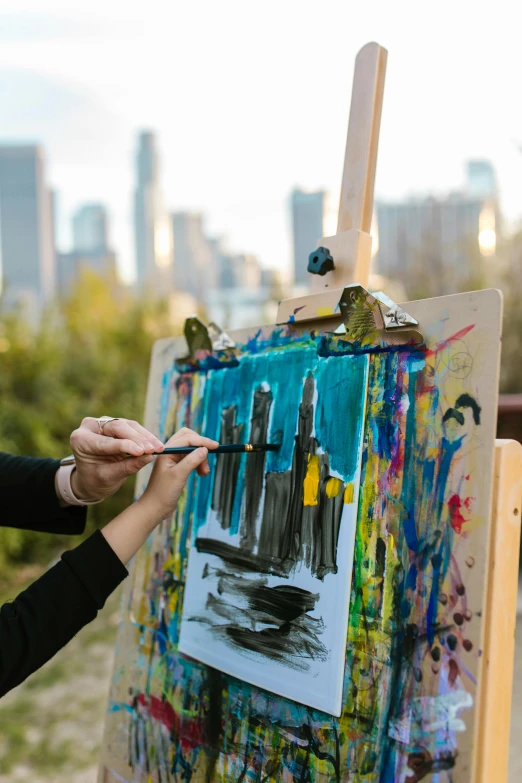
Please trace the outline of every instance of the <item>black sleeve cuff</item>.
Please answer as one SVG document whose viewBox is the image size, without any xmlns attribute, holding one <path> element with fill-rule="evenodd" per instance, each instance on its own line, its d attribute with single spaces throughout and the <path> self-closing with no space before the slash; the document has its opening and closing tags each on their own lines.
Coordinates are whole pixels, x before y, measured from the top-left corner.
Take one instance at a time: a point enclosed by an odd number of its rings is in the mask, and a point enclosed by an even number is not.
<svg viewBox="0 0 522 783">
<path fill-rule="evenodd" d="M 0 492 L 3 502 L 0 526 L 57 534 L 82 534 L 85 528 L 87 515 L 87 507 L 60 507 L 55 488 L 55 476 L 60 464 L 59 460 L 16 456 L 0 452 Z"/>
<path fill-rule="evenodd" d="M 73 572 L 85 588 L 99 609 L 103 607 L 108 597 L 125 578 L 128 574 L 127 568 L 123 564 L 108 543 L 102 533 L 98 530 L 82 543 L 74 549 L 66 552 L 62 555 L 62 559 Z"/>
</svg>

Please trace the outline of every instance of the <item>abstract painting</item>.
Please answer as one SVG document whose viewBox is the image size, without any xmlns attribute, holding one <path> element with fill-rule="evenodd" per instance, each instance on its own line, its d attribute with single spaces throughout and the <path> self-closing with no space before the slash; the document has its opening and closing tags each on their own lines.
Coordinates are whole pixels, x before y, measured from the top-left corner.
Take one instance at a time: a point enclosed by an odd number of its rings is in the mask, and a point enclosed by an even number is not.
<svg viewBox="0 0 522 783">
<path fill-rule="evenodd" d="M 230 675 L 332 714 L 340 715 L 347 624 L 359 486 L 362 439 L 367 387 L 368 356 L 332 357 L 320 360 L 314 347 L 241 357 L 238 367 L 210 371 L 205 384 L 203 404 L 203 433 L 224 443 L 282 443 L 279 452 L 217 455 L 213 483 L 200 482 L 195 499 L 194 541 L 190 553 L 179 644 L 179 651 Z"/>
<path fill-rule="evenodd" d="M 247 441 L 283 436 L 280 452 L 216 461 L 209 479 L 191 478 L 174 515 L 158 528 L 138 554 L 125 589 L 104 740 L 99 783 L 472 783 L 478 739 L 480 687 L 484 663 L 485 588 L 488 559 L 500 344 L 501 300 L 497 291 L 484 291 L 409 303 L 406 310 L 419 321 L 424 344 L 387 346 L 376 341 L 356 342 L 334 334 L 274 327 L 232 333 L 237 350 L 204 357 L 191 365 L 176 360 L 187 353 L 184 341 L 164 340 L 155 345 L 145 422 L 164 439 L 184 425 L 226 441 Z M 351 586 L 346 611 L 341 716 L 304 704 L 306 692 L 292 699 L 251 683 L 253 671 L 265 667 L 256 649 L 245 677 L 232 676 L 179 651 L 180 632 L 186 621 L 185 595 L 190 587 L 193 554 L 203 559 L 195 570 L 202 591 L 228 614 L 228 603 L 256 614 L 255 631 L 275 624 L 257 625 L 257 615 L 267 594 L 273 616 L 274 594 L 263 588 L 293 587 L 276 598 L 284 609 L 301 607 L 313 619 L 324 615 L 310 604 L 349 565 L 343 537 L 350 529 L 352 507 L 357 514 Z M 356 455 L 338 444 L 358 441 L 338 412 L 348 404 L 334 399 L 326 417 L 317 388 L 328 365 L 339 366 L 344 380 L 369 364 L 358 494 Z M 221 619 L 244 643 L 225 642 L 230 656 L 249 656 L 243 649 L 253 627 L 235 611 Z M 302 487 L 302 513 L 293 515 L 290 487 Z M 314 688 L 313 658 L 295 658 L 310 667 L 305 690 Z M 308 627 L 327 650 L 329 642 L 326 632 Z M 271 373 L 277 362 L 283 363 L 278 389 Z M 328 526 L 313 526 L 330 508 Z M 297 581 L 304 572 L 311 576 L 309 585 Z M 351 386 L 343 381 L 338 392 L 347 395 Z M 137 490 L 141 493 L 148 477 L 144 473 Z M 268 521 L 285 520 L 273 530 Z M 303 503 L 317 496 L 317 506 Z M 290 669 L 288 680 L 302 669 Z"/>
</svg>

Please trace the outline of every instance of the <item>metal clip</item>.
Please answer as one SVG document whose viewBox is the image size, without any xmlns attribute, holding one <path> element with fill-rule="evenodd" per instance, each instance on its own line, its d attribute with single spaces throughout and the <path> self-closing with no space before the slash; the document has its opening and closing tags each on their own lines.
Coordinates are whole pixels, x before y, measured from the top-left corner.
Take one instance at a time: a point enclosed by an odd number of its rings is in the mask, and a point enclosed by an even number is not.
<svg viewBox="0 0 522 783">
<path fill-rule="evenodd" d="M 208 326 L 208 333 L 212 343 L 212 347 L 214 351 L 220 351 L 235 348 L 236 344 L 232 338 L 216 324 L 214 322 L 210 322 Z"/>
<path fill-rule="evenodd" d="M 407 313 L 398 305 L 381 291 L 372 294 L 374 297 L 386 307 L 380 308 L 383 316 L 384 324 L 386 330 L 391 329 L 395 329 L 408 326 L 418 326 L 418 321 Z"/>
</svg>

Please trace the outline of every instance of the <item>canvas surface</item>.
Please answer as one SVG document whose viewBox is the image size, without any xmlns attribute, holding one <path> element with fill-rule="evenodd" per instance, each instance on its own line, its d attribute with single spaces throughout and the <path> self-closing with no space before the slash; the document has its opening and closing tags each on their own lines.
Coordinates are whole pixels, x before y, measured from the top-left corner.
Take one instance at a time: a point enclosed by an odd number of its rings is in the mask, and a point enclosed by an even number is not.
<svg viewBox="0 0 522 783">
<path fill-rule="evenodd" d="M 286 697 L 333 714 L 340 715 L 349 601 L 359 489 L 361 448 L 366 398 L 368 355 L 320 358 L 314 347 L 242 356 L 237 367 L 209 371 L 205 380 L 202 404 L 202 433 L 221 442 L 281 442 L 280 451 L 247 455 L 220 455 L 213 461 L 213 478 L 199 483 L 194 499 L 193 536 L 184 595 L 179 651 L 226 673 Z"/>
<path fill-rule="evenodd" d="M 137 557 L 123 602 L 114 678 L 110 695 L 100 780 L 140 783 L 268 781 L 275 783 L 375 783 L 431 781 L 438 783 L 472 783 L 474 747 L 480 696 L 485 580 L 488 547 L 500 345 L 501 301 L 497 291 L 486 291 L 405 304 L 404 308 L 419 321 L 426 347 L 373 351 L 336 337 L 270 328 L 234 335 L 243 355 L 263 355 L 272 351 L 315 350 L 319 358 L 368 355 L 368 390 L 363 435 L 361 479 L 340 717 L 280 696 L 182 655 L 178 649 L 189 550 L 195 518 L 196 480 L 192 480 L 173 518 L 162 524 Z M 165 436 L 184 423 L 197 429 L 202 422 L 206 372 L 179 373 L 173 360 L 187 351 L 182 340 L 159 342 L 153 358 L 145 424 Z M 241 513 L 237 535 L 241 537 Z"/>
</svg>

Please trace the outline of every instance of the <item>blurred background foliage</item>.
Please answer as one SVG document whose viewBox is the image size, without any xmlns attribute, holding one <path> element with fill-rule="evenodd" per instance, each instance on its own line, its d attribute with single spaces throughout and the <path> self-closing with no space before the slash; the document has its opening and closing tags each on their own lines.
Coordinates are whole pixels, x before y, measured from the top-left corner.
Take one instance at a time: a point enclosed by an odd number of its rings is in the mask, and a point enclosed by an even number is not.
<svg viewBox="0 0 522 783">
<path fill-rule="evenodd" d="M 118 286 L 86 270 L 69 297 L 45 313 L 37 330 L 28 324 L 26 314 L 13 312 L 3 315 L 0 320 L 0 451 L 26 455 L 60 458 L 70 453 L 69 436 L 85 416 L 113 415 L 142 420 L 151 349 L 157 338 L 181 333 L 182 323 L 173 325 L 166 303 L 142 297 L 136 298 Z M 55 552 L 80 540 L 6 528 L 0 528 L 0 565 L 49 559 Z M 131 478 L 115 496 L 89 510 L 87 535 L 96 527 L 103 525 L 132 501 L 134 482 Z"/>
</svg>

